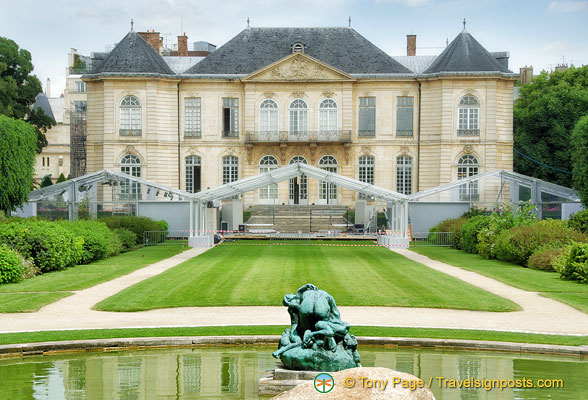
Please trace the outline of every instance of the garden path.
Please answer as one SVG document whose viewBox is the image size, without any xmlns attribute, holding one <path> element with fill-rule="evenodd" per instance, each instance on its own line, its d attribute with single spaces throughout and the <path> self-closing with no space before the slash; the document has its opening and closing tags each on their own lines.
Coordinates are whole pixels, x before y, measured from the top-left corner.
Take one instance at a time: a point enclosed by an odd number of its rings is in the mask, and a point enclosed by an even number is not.
<svg viewBox="0 0 588 400">
<path fill-rule="evenodd" d="M 164 271 L 202 253 L 206 250 L 195 248 L 108 282 L 77 292 L 73 295 L 45 307 L 35 313 L 11 314 L 0 314 L 0 332 L 89 329 L 139 327 L 210 326 L 241 325 L 289 325 L 289 318 L 283 307 L 194 307 L 152 310 L 143 312 L 123 313 L 95 311 L 91 309 L 95 304 L 125 288 Z M 561 334 L 588 335 L 588 315 L 562 303 L 543 297 L 536 293 L 515 288 L 490 278 L 446 264 L 407 250 L 394 250 L 399 254 L 515 302 L 523 308 L 519 312 L 490 312 L 425 308 L 340 306 L 342 317 L 352 325 L 365 325 L 406 327 L 472 329 Z"/>
</svg>

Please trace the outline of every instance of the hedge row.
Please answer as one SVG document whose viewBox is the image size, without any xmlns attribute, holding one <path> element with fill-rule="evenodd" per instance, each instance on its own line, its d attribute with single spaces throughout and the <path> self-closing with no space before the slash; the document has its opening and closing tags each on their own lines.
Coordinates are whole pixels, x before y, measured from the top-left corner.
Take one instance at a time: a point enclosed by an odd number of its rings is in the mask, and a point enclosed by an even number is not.
<svg viewBox="0 0 588 400">
<path fill-rule="evenodd" d="M 98 221 L 103 222 L 111 229 L 126 229 L 132 232 L 136 235 L 135 242 L 137 244 L 141 244 L 143 240 L 143 233 L 146 231 L 167 231 L 168 225 L 165 220 L 155 221 L 146 217 L 120 216 L 116 217 L 107 217 L 99 218 Z"/>
</svg>

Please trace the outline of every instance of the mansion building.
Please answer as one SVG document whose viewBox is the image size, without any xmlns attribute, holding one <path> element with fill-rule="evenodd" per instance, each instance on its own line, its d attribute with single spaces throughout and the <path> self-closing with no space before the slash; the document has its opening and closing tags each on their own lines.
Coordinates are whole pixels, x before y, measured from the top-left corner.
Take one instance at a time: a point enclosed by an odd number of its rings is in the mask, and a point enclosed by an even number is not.
<svg viewBox="0 0 588 400">
<path fill-rule="evenodd" d="M 351 28 L 248 28 L 208 55 L 183 63 L 160 54 L 158 42 L 145 33 L 130 32 L 108 53 L 94 54 L 92 70 L 82 76 L 87 96 L 87 174 L 104 169 L 116 170 L 190 192 L 196 192 L 252 176 L 296 162 L 304 163 L 405 194 L 409 194 L 483 172 L 501 169 L 513 170 L 513 85 L 518 76 L 508 70 L 508 52 L 490 53 L 464 29 L 438 56 L 415 56 L 416 36 L 408 35 L 408 56 L 391 57 Z M 244 204 L 328 204 L 353 205 L 359 196 L 356 192 L 302 177 L 243 194 Z M 139 186 L 125 185 L 120 197 L 149 199 Z M 462 187 L 455 200 L 471 200 L 476 187 Z"/>
</svg>

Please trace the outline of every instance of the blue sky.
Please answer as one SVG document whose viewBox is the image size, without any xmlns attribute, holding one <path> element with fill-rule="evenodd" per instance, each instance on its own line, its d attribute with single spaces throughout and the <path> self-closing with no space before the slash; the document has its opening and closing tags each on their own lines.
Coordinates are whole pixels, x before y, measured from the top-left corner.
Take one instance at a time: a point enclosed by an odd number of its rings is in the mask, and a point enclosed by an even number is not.
<svg viewBox="0 0 588 400">
<path fill-rule="evenodd" d="M 118 42 L 129 30 L 131 17 L 135 22 L 135 30 L 155 29 L 174 44 L 182 30 L 188 35 L 189 44 L 202 39 L 220 46 L 247 26 L 247 17 L 253 27 L 334 26 L 347 26 L 350 15 L 353 28 L 390 55 L 406 55 L 406 34 L 417 34 L 417 55 L 437 54 L 442 51 L 447 39 L 451 40 L 463 29 L 462 20 L 466 18 L 468 31 L 489 51 L 510 51 L 510 69 L 516 73 L 524 65 L 533 65 L 536 73 L 543 69 L 549 70 L 559 63 L 572 63 L 578 66 L 588 64 L 588 0 L 553 1 L 547 0 L 373 0 L 367 1 L 345 0 L 301 0 L 293 1 L 271 0 L 139 0 L 121 1 L 103 0 L 99 2 L 63 0 L 27 1 L 0 0 L 0 35 L 15 40 L 19 46 L 32 52 L 35 72 L 44 85 L 47 78 L 51 78 L 53 97 L 63 91 L 68 51 L 73 47 L 86 56 L 93 51 L 104 51 L 105 46 Z"/>
</svg>

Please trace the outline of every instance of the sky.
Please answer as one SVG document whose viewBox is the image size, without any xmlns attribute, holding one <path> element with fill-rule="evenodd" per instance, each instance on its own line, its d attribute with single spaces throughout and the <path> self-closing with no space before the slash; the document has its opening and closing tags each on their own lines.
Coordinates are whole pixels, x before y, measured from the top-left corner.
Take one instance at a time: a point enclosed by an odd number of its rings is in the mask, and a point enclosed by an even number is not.
<svg viewBox="0 0 588 400">
<path fill-rule="evenodd" d="M 67 55 L 71 48 L 76 48 L 80 54 L 87 55 L 113 45 L 122 39 L 130 29 L 130 20 L 134 20 L 134 30 L 142 31 L 154 29 L 160 32 L 169 45 L 177 43 L 177 36 L 185 32 L 189 43 L 202 40 L 220 46 L 246 28 L 249 17 L 251 27 L 333 27 L 348 26 L 351 16 L 351 27 L 390 55 L 406 55 L 406 34 L 417 34 L 417 55 L 436 55 L 463 29 L 463 19 L 467 21 L 467 30 L 489 51 L 508 51 L 510 55 L 509 68 L 518 74 L 520 66 L 533 65 L 535 74 L 543 70 L 551 70 L 558 64 L 588 65 L 588 0 L 553 1 L 549 0 L 301 0 L 294 1 L 270 0 L 102 0 L 98 1 L 70 0 L 0 0 L 0 36 L 9 38 L 31 53 L 36 74 L 45 87 L 47 77 L 51 79 L 51 96 L 58 96 L 64 90 Z"/>
</svg>

